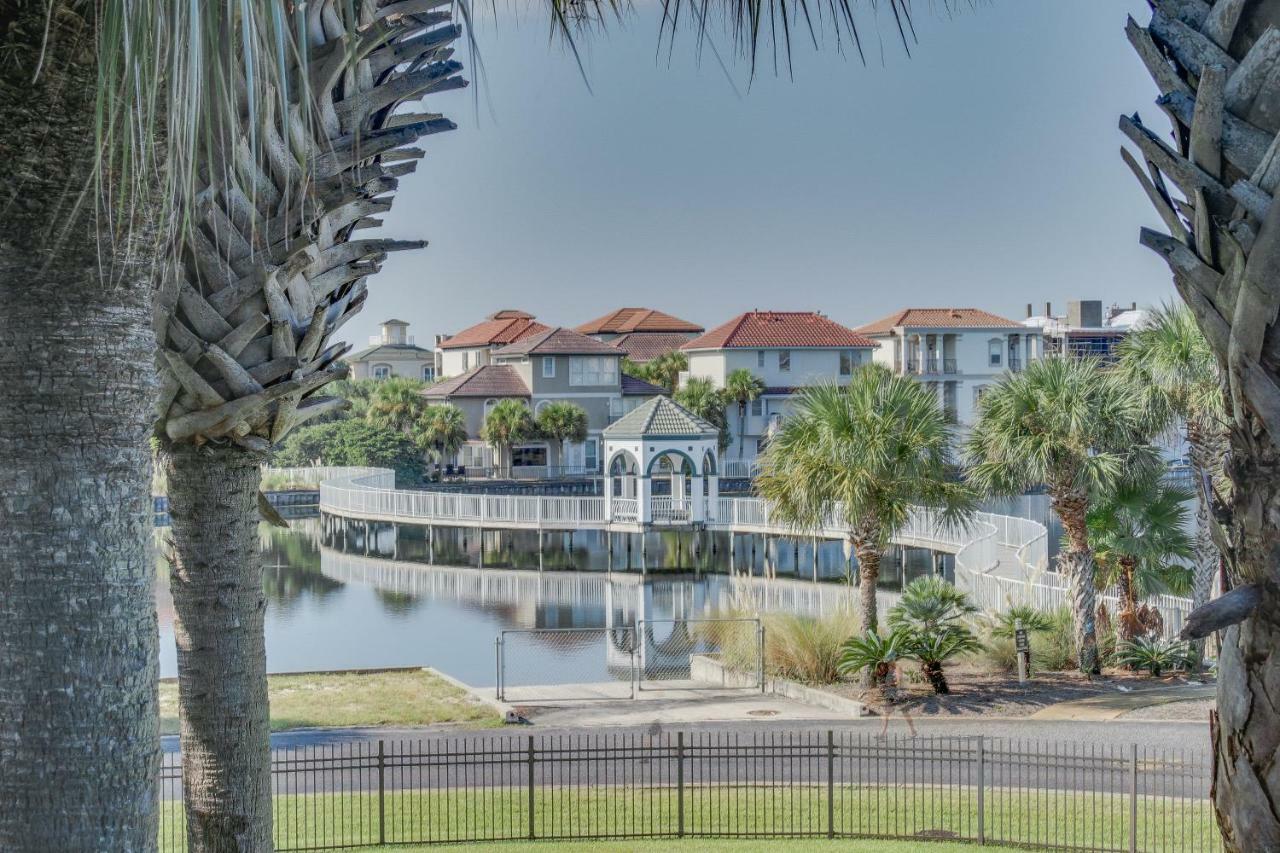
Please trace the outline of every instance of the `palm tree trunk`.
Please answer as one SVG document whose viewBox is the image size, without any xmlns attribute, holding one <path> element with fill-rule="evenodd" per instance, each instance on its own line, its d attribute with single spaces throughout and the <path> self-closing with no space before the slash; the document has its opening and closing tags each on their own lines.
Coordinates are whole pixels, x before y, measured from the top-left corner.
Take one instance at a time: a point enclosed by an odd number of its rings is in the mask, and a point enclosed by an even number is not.
<svg viewBox="0 0 1280 853">
<path fill-rule="evenodd" d="M 0 851 L 149 851 L 158 841 L 157 621 L 153 593 L 152 518 L 149 435 L 154 411 L 155 386 L 150 325 L 150 266 L 155 248 L 138 241 L 127 260 L 121 244 L 96 217 L 92 185 L 96 59 L 92 4 L 60 4 L 51 33 L 47 3 L 6 4 L 0 39 L 0 150 L 5 152 L 4 216 L 0 218 L 0 371 L 6 383 L 0 425 Z"/>
<path fill-rule="evenodd" d="M 873 545 L 868 544 L 863 540 L 855 540 L 855 550 L 859 564 L 859 583 L 861 628 L 862 632 L 878 631 L 877 599 L 876 594 L 882 556 L 879 549 Z"/>
<path fill-rule="evenodd" d="M 1139 632 L 1140 628 L 1137 617 L 1137 603 L 1134 585 L 1135 581 L 1134 577 L 1135 567 L 1133 559 L 1127 557 L 1120 560 L 1120 571 L 1117 581 L 1119 596 L 1119 606 L 1117 634 L 1120 639 L 1126 642 L 1132 642 Z"/>
<path fill-rule="evenodd" d="M 1086 498 L 1074 492 L 1058 492 L 1051 495 L 1052 505 L 1063 524 L 1068 540 L 1066 549 L 1059 554 L 1059 570 L 1069 581 L 1079 670 L 1086 674 L 1099 674 L 1101 669 L 1096 634 L 1096 607 L 1095 566 L 1087 535 L 1086 516 L 1088 507 Z"/>
<path fill-rule="evenodd" d="M 1212 450 L 1206 431 L 1195 419 L 1189 419 L 1187 427 L 1189 453 L 1197 496 L 1192 581 L 1192 610 L 1207 604 L 1212 594 L 1213 583 L 1220 566 L 1220 554 L 1213 540 L 1211 531 L 1210 500 L 1207 491 L 1212 479 L 1212 472 L 1220 470 L 1221 460 Z M 1194 640 L 1191 645 L 1193 666 L 1197 671 L 1202 668 L 1206 649 L 1206 640 Z"/>
<path fill-rule="evenodd" d="M 271 850 L 272 840 L 271 792 L 264 628 L 265 599 L 258 538 L 259 455 L 236 448 L 199 448 L 183 445 L 167 449 L 163 457 L 169 484 L 174 547 L 171 556 L 171 586 L 176 614 L 175 633 L 178 654 L 180 723 L 184 795 L 189 847 L 192 853 Z"/>
<path fill-rule="evenodd" d="M 745 404 L 739 402 L 739 452 L 738 457 L 740 461 L 745 455 L 745 428 L 746 408 Z"/>
<path fill-rule="evenodd" d="M 1274 519 L 1280 518 L 1280 450 L 1262 435 L 1243 437 L 1234 433 L 1228 471 L 1233 482 L 1231 539 L 1236 548 L 1233 577 L 1240 583 L 1259 583 L 1263 599 L 1247 620 L 1222 632 L 1218 672 L 1217 710 L 1212 718 L 1215 747 L 1214 798 L 1219 823 L 1228 851 L 1280 850 L 1280 776 L 1276 772 L 1277 751 L 1280 747 L 1280 666 L 1280 593 L 1275 584 L 1276 556 L 1280 551 L 1280 532 Z"/>
</svg>

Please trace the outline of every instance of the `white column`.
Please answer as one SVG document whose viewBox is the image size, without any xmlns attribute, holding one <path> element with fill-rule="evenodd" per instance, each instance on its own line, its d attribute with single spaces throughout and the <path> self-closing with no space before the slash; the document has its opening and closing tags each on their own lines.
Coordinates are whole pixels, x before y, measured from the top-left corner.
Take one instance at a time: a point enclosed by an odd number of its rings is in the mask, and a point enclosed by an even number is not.
<svg viewBox="0 0 1280 853">
<path fill-rule="evenodd" d="M 614 482 L 613 478 L 611 474 L 606 474 L 603 481 L 604 489 L 604 518 L 607 523 L 613 521 L 613 504 Z"/>
<path fill-rule="evenodd" d="M 700 474 L 693 478 L 692 487 L 693 492 L 690 503 L 690 518 L 691 522 L 698 523 L 703 522 L 706 518 L 706 505 L 704 495 L 704 490 L 705 476 Z"/>
<path fill-rule="evenodd" d="M 648 476 L 639 476 L 635 478 L 638 519 L 640 523 L 652 523 L 651 492 L 650 480 Z"/>
<path fill-rule="evenodd" d="M 719 478 L 718 474 L 711 474 L 708 478 L 707 501 L 707 520 L 713 522 L 718 520 L 718 506 L 719 492 L 718 488 Z"/>
</svg>

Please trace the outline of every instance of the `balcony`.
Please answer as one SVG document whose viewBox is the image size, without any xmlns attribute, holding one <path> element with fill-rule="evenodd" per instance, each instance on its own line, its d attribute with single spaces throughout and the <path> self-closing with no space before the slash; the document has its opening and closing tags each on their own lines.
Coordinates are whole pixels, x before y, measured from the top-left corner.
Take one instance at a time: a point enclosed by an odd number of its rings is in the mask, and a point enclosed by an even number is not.
<svg viewBox="0 0 1280 853">
<path fill-rule="evenodd" d="M 924 366 L 924 372 L 926 373 L 935 374 L 939 372 L 939 359 L 935 356 L 931 356 L 926 358 Z"/>
<path fill-rule="evenodd" d="M 906 372 L 912 374 L 919 373 L 920 363 L 918 359 L 910 358 L 906 360 Z"/>
<path fill-rule="evenodd" d="M 955 374 L 959 372 L 957 359 L 953 358 L 943 358 L 943 372 L 946 374 Z"/>
<path fill-rule="evenodd" d="M 1008 361 L 1008 369 L 1013 372 L 1019 372 L 1022 368 L 1022 361 L 1019 356 L 1010 354 Z"/>
</svg>

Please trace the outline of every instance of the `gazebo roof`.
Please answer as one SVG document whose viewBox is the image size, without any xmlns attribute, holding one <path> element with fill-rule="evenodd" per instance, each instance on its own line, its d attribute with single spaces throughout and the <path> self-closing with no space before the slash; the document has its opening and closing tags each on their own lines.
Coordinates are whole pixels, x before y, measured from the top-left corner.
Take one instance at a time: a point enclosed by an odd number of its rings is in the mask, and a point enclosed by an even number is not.
<svg viewBox="0 0 1280 853">
<path fill-rule="evenodd" d="M 649 400 L 603 430 L 602 434 L 606 439 L 629 438 L 659 438 L 682 437 L 715 438 L 720 434 L 716 427 L 665 396 L 659 396 Z"/>
</svg>

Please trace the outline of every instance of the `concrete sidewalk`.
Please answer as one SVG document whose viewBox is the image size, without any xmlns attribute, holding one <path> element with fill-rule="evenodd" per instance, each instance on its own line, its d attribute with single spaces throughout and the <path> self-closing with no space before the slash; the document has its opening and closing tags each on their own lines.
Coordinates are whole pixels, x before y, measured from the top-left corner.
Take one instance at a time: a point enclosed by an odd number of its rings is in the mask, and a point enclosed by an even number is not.
<svg viewBox="0 0 1280 853">
<path fill-rule="evenodd" d="M 1216 686 L 1211 684 L 1187 684 L 1170 687 L 1139 689 L 1128 692 L 1116 692 L 1058 703 L 1044 708 L 1031 715 L 1028 719 L 1050 721 L 1105 721 L 1114 720 L 1133 710 L 1180 701 L 1212 699 L 1216 694 Z"/>
</svg>

